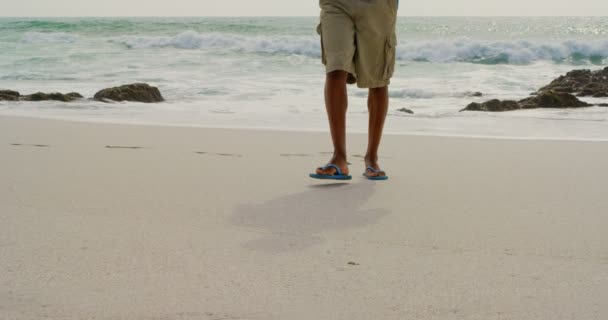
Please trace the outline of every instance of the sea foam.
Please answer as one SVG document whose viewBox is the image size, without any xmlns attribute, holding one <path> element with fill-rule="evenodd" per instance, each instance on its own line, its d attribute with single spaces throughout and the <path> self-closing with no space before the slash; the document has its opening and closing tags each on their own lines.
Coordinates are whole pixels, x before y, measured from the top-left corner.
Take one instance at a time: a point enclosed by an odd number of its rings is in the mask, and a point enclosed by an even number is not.
<svg viewBox="0 0 608 320">
<path fill-rule="evenodd" d="M 439 62 L 469 62 L 487 64 L 524 64 L 544 60 L 559 62 L 589 62 L 599 64 L 605 63 L 608 56 L 608 40 L 586 40 L 538 41 L 527 40 L 515 41 L 490 41 L 474 40 L 466 38 L 448 40 L 416 41 L 403 40 L 399 46 L 397 55 L 400 60 Z"/>
<path fill-rule="evenodd" d="M 140 49 L 140 48 L 169 47 L 181 49 L 227 49 L 239 52 L 254 53 L 279 54 L 295 54 L 316 57 L 320 56 L 320 40 L 310 37 L 266 36 L 246 36 L 233 34 L 215 33 L 199 33 L 192 31 L 187 31 L 174 36 L 123 36 L 110 39 L 110 41 L 123 44 L 129 48 Z"/>
<path fill-rule="evenodd" d="M 422 41 L 418 40 L 400 39 L 397 50 L 397 59 L 405 61 L 454 62 L 467 62 L 485 64 L 525 64 L 545 60 L 560 62 L 590 62 L 596 64 L 603 64 L 608 63 L 608 40 L 577 40 L 537 41 L 527 40 L 515 41 L 511 40 L 495 41 L 474 40 L 466 38 L 435 40 Z M 300 55 L 318 58 L 321 50 L 318 37 L 258 36 L 249 36 L 220 33 L 199 33 L 192 31 L 186 31 L 174 36 L 129 36 L 113 37 L 110 41 L 122 44 L 131 49 L 151 48 L 158 47 L 162 48 L 193 49 L 225 49 L 238 52 L 271 54 Z"/>
<path fill-rule="evenodd" d="M 508 40 L 492 41 L 463 38 L 435 40 L 416 40 L 401 38 L 397 47 L 397 59 L 403 61 L 454 62 L 464 62 L 484 64 L 527 64 L 539 61 L 574 63 L 608 64 L 608 39 L 580 40 Z M 97 41 L 104 41 L 121 44 L 130 49 L 158 48 L 226 50 L 242 53 L 289 55 L 300 55 L 319 59 L 321 50 L 319 38 L 315 36 L 253 36 L 225 33 L 201 33 L 193 31 L 185 31 L 173 36 L 158 36 L 126 35 L 107 38 L 91 38 L 86 40 Z M 22 43 L 46 43 L 69 44 L 86 39 L 76 34 L 57 32 L 53 33 L 41 32 L 27 32 L 22 37 Z"/>
</svg>

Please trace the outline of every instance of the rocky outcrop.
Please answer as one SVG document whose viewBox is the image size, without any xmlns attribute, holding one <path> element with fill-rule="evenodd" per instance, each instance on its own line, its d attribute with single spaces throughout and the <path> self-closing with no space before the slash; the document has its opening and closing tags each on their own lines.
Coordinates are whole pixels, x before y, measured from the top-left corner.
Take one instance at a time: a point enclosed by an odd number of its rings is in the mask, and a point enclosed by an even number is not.
<svg viewBox="0 0 608 320">
<path fill-rule="evenodd" d="M 69 93 L 65 94 L 59 93 L 45 93 L 39 92 L 33 94 L 22 96 L 20 100 L 27 101 L 46 101 L 51 100 L 56 101 L 69 102 L 74 100 L 84 98 L 81 94 L 74 92 Z"/>
<path fill-rule="evenodd" d="M 104 89 L 98 92 L 94 95 L 94 99 L 102 102 L 115 101 L 129 101 L 149 103 L 160 102 L 165 101 L 158 88 L 149 85 L 144 83 L 137 83 L 135 84 L 123 85 L 123 86 Z"/>
<path fill-rule="evenodd" d="M 516 101 L 510 100 L 506 100 L 502 101 L 497 99 L 493 99 L 482 103 L 473 103 L 469 104 L 466 108 L 460 111 L 483 111 L 496 112 L 516 110 L 521 108 L 520 104 Z"/>
<path fill-rule="evenodd" d="M 591 71 L 586 69 L 580 70 L 574 70 L 556 79 L 546 86 L 538 90 L 539 93 L 545 91 L 551 91 L 568 93 L 583 97 L 594 97 L 599 98 L 604 97 L 608 97 L 608 66 L 602 70 Z"/>
<path fill-rule="evenodd" d="M 402 108 L 397 110 L 398 111 L 410 114 L 414 114 L 415 113 L 411 110 L 406 108 Z"/>
<path fill-rule="evenodd" d="M 155 102 L 160 102 L 164 101 L 159 89 L 144 83 L 136 83 L 117 87 L 104 89 L 96 93 L 94 97 L 95 100 L 106 102 L 110 101 L 130 101 L 150 103 Z M 50 100 L 68 102 L 83 98 L 81 94 L 74 92 L 65 94 L 56 92 L 54 93 L 47 93 L 39 92 L 23 96 L 18 92 L 10 90 L 0 90 L 0 101 L 45 101 Z"/>
<path fill-rule="evenodd" d="M 552 108 L 573 108 L 588 107 L 592 105 L 580 100 L 572 94 L 552 91 L 543 91 L 534 96 L 517 101 L 511 100 L 505 100 L 503 101 L 495 99 L 481 103 L 471 103 L 466 108 L 460 111 L 487 111 L 494 112 L 509 111 L 523 109 Z"/>
<path fill-rule="evenodd" d="M 16 91 L 8 90 L 0 90 L 0 101 L 15 101 L 19 100 L 20 96 L 20 93 Z"/>
<path fill-rule="evenodd" d="M 588 107 L 593 105 L 580 100 L 572 94 L 560 92 L 550 91 L 542 91 L 535 96 L 520 100 L 519 103 L 522 109 L 551 108 L 573 108 Z"/>
<path fill-rule="evenodd" d="M 593 105 L 580 100 L 575 96 L 584 97 L 593 97 L 597 98 L 608 97 L 608 67 L 601 70 L 592 71 L 587 69 L 570 71 L 565 75 L 559 77 L 546 86 L 541 88 L 536 92 L 532 93 L 530 97 L 518 101 L 508 100 L 503 101 L 499 100 L 492 100 L 481 103 L 471 103 L 466 108 L 460 111 L 506 111 L 522 109 L 549 108 L 576 108 L 593 106 Z M 606 106 L 606 104 L 602 103 L 596 106 Z"/>
</svg>

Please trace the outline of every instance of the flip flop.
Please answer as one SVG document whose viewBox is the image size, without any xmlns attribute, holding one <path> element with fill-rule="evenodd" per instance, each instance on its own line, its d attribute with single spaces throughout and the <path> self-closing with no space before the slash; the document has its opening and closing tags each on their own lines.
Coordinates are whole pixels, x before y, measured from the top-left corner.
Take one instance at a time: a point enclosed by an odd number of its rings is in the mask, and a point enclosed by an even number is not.
<svg viewBox="0 0 608 320">
<path fill-rule="evenodd" d="M 353 176 L 343 174 L 339 167 L 334 164 L 328 164 L 320 169 L 325 170 L 328 168 L 335 168 L 336 172 L 332 175 L 324 174 L 309 174 L 310 177 L 316 179 L 340 180 L 351 180 Z"/>
<path fill-rule="evenodd" d="M 363 173 L 363 176 L 370 180 L 388 180 L 388 176 L 386 176 L 386 173 L 382 170 L 377 170 L 371 166 L 369 166 L 366 168 L 366 172 Z M 366 174 L 367 170 L 371 170 L 374 173 L 385 173 L 385 175 L 383 176 L 369 176 Z"/>
</svg>

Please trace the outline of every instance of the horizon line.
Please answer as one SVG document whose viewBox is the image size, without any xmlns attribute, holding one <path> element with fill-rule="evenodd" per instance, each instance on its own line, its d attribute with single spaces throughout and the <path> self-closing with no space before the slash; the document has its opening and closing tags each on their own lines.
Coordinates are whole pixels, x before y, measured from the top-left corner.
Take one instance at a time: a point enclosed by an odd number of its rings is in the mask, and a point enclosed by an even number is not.
<svg viewBox="0 0 608 320">
<path fill-rule="evenodd" d="M 165 16 L 157 15 L 117 15 L 113 16 L 101 15 L 73 15 L 61 16 L 33 15 L 23 16 L 15 15 L 11 16 L 7 15 L 0 15 L 0 18 L 305 18 L 318 17 L 318 15 L 271 15 L 267 16 L 257 15 L 224 16 L 218 15 L 209 16 L 169 15 Z M 397 15 L 400 17 L 423 18 L 519 18 L 523 17 L 528 18 L 536 18 L 553 17 L 557 18 L 580 17 L 587 17 L 608 18 L 606 15 Z"/>
</svg>

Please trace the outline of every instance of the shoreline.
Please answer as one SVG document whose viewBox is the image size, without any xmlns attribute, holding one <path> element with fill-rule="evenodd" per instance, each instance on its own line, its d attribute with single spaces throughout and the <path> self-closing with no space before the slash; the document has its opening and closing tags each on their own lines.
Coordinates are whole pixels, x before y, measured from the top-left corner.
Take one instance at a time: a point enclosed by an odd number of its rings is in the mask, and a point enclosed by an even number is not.
<svg viewBox="0 0 608 320">
<path fill-rule="evenodd" d="M 72 119 L 57 117 L 33 116 L 29 115 L 0 115 L 0 118 L 17 118 L 56 121 L 64 122 L 129 126 L 156 127 L 179 128 L 234 130 L 270 132 L 312 133 L 320 133 L 329 135 L 329 127 L 326 129 L 311 129 L 307 130 L 299 128 L 295 129 L 270 127 L 224 126 L 219 126 L 188 124 L 174 124 L 147 122 L 134 122 L 111 120 L 106 121 L 100 120 Z M 449 138 L 472 139 L 495 140 L 535 141 L 575 142 L 608 142 L 608 138 L 572 138 L 550 137 L 530 137 L 508 136 L 477 135 L 469 134 L 447 134 L 437 133 L 435 134 L 427 132 L 423 133 L 413 132 L 397 132 L 385 130 L 384 136 L 401 136 L 424 137 Z M 354 130 L 347 128 L 347 134 L 362 135 L 368 134 L 361 130 Z"/>
</svg>

